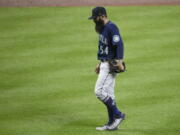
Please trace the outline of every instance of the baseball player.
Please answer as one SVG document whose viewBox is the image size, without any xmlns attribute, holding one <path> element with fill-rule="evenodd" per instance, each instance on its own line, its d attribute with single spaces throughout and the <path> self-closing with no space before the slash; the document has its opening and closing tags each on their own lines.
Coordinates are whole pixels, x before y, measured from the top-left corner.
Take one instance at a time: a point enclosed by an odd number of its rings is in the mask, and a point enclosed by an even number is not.
<svg viewBox="0 0 180 135">
<path fill-rule="evenodd" d="M 99 34 L 98 51 L 97 57 L 100 62 L 97 66 L 95 70 L 95 71 L 98 75 L 98 78 L 95 87 L 95 93 L 98 99 L 104 103 L 107 108 L 109 121 L 104 125 L 101 127 L 96 127 L 96 130 L 116 130 L 122 121 L 124 120 L 125 116 L 118 108 L 116 105 L 115 100 L 114 90 L 115 84 L 115 79 L 117 75 L 117 73 L 120 73 L 125 71 L 125 64 L 123 61 L 124 50 L 123 47 L 123 42 L 121 37 L 119 31 L 118 27 L 107 18 L 106 8 L 102 7 L 97 7 L 92 10 L 92 16 L 88 18 L 93 20 L 95 24 L 95 29 L 98 34 Z"/>
</svg>

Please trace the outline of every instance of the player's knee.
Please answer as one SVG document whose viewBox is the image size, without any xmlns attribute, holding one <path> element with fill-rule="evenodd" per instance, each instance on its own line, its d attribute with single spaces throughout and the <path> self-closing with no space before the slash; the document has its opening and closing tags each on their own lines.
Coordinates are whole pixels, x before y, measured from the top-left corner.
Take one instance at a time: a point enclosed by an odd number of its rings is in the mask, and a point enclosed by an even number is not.
<svg viewBox="0 0 180 135">
<path fill-rule="evenodd" d="M 100 97 L 101 95 L 101 90 L 99 89 L 95 89 L 95 93 L 96 97 Z"/>
<path fill-rule="evenodd" d="M 103 91 L 102 87 L 101 89 L 95 89 L 95 94 L 98 99 L 103 100 L 104 100 L 104 98 L 108 95 Z"/>
</svg>

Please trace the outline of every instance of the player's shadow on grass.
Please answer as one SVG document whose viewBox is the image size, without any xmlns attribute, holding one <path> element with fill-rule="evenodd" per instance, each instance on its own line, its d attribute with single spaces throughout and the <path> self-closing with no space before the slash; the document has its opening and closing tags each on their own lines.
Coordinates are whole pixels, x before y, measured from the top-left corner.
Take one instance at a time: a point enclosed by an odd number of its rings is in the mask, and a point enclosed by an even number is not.
<svg viewBox="0 0 180 135">
<path fill-rule="evenodd" d="M 120 127 L 118 131 L 124 133 L 128 132 L 126 133 L 130 132 L 135 133 L 142 133 L 140 134 L 144 133 L 143 134 L 149 133 L 148 130 L 147 128 L 147 130 L 139 129 L 130 129 L 126 128 L 128 129 L 121 128 Z"/>
<path fill-rule="evenodd" d="M 67 124 L 67 125 L 75 127 L 93 127 L 97 126 L 97 122 L 90 120 L 78 120 L 70 122 Z"/>
</svg>

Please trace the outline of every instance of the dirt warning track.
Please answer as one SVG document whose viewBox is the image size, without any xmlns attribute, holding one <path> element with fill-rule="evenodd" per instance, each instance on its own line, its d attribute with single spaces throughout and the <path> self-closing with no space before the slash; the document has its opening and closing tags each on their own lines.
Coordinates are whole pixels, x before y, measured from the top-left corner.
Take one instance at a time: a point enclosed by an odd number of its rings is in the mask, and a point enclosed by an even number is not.
<svg viewBox="0 0 180 135">
<path fill-rule="evenodd" d="M 180 0 L 0 0 L 0 7 L 23 7 L 40 6 L 75 6 L 125 6 L 142 5 L 180 5 Z"/>
</svg>

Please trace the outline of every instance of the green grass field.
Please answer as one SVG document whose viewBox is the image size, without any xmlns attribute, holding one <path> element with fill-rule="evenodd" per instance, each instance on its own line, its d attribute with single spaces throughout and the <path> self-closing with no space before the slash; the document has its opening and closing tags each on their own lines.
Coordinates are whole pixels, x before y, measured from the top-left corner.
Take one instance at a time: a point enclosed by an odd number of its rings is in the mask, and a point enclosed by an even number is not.
<svg viewBox="0 0 180 135">
<path fill-rule="evenodd" d="M 116 83 L 116 93 L 117 103 L 120 109 L 126 114 L 127 118 L 122 124 L 120 130 L 113 132 L 100 132 L 95 130 L 95 127 L 104 124 L 107 120 L 107 116 L 106 109 L 101 102 L 97 100 L 94 94 L 94 87 L 97 76 L 94 72 L 94 68 L 98 61 L 96 60 L 97 44 L 98 37 L 94 30 L 94 23 L 86 19 L 91 15 L 91 7 L 86 7 L 26 8 L 0 8 L 0 135 L 180 135 L 180 6 L 158 6 L 134 7 L 130 7 L 107 7 L 109 18 L 120 27 L 125 46 L 125 60 L 127 64 L 127 72 L 118 76 Z"/>
</svg>

